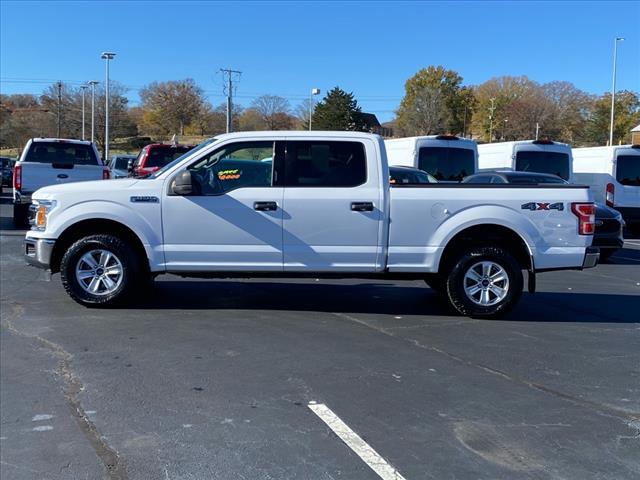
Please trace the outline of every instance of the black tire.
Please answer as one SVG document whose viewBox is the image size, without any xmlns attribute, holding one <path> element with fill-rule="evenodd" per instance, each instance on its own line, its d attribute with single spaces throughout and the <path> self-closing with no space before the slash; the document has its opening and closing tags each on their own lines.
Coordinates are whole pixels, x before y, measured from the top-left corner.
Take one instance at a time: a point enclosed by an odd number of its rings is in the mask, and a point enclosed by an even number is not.
<svg viewBox="0 0 640 480">
<path fill-rule="evenodd" d="M 449 274 L 446 281 L 448 299 L 453 308 L 462 315 L 478 318 L 495 318 L 505 315 L 515 306 L 523 291 L 523 278 L 521 266 L 509 252 L 499 247 L 474 247 L 464 253 L 454 265 Z M 472 267 L 482 261 L 490 261 L 503 269 L 508 279 L 508 287 L 505 297 L 493 305 L 480 305 L 472 300 L 465 291 L 465 276 Z M 498 297 L 492 294 L 495 301 Z"/>
<path fill-rule="evenodd" d="M 608 262 L 613 254 L 618 250 L 614 249 L 603 249 L 601 248 L 600 250 L 599 263 L 608 263 Z"/>
<path fill-rule="evenodd" d="M 19 227 L 28 227 L 28 214 L 29 204 L 25 204 L 13 203 L 13 222 L 14 226 Z"/>
<path fill-rule="evenodd" d="M 147 287 L 150 283 L 150 275 L 142 259 L 138 258 L 130 247 L 120 238 L 114 235 L 106 234 L 97 234 L 82 238 L 75 242 L 64 254 L 61 261 L 60 271 L 63 286 L 73 300 L 87 307 L 116 306 L 125 304 L 133 298 L 134 294 L 140 292 L 141 287 Z M 94 294 L 87 291 L 81 286 L 76 274 L 76 268 L 84 255 L 95 250 L 104 250 L 114 255 L 121 265 L 122 277 L 119 284 L 112 292 L 101 294 Z"/>
<path fill-rule="evenodd" d="M 436 293 L 446 295 L 446 277 L 439 274 L 433 274 L 424 279 L 425 283 Z"/>
</svg>

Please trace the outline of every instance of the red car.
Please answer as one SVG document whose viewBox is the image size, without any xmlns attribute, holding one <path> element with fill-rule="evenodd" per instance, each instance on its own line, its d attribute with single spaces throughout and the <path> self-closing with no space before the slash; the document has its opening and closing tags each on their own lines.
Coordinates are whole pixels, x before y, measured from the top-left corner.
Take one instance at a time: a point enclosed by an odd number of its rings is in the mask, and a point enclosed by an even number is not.
<svg viewBox="0 0 640 480">
<path fill-rule="evenodd" d="M 143 177 L 151 174 L 192 149 L 195 146 L 187 145 L 157 144 L 150 144 L 142 148 L 138 156 L 133 163 L 131 175 L 135 177 Z"/>
</svg>

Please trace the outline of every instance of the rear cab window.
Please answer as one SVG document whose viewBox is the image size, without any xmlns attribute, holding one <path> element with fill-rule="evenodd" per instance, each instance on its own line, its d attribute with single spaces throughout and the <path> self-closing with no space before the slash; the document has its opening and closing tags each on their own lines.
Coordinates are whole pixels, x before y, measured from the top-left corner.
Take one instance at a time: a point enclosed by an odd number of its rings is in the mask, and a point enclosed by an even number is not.
<svg viewBox="0 0 640 480">
<path fill-rule="evenodd" d="M 419 149 L 418 164 L 418 168 L 428 173 L 434 177 L 439 181 L 460 181 L 465 177 L 475 173 L 475 154 L 473 150 L 465 148 L 449 147 L 422 147 Z"/>
<path fill-rule="evenodd" d="M 101 165 L 95 153 L 95 151 L 91 145 L 60 142 L 32 142 L 30 147 L 25 157 L 25 162 L 71 165 Z"/>
<path fill-rule="evenodd" d="M 565 180 L 569 180 L 570 170 L 570 162 L 568 153 L 539 150 L 532 151 L 530 150 L 521 150 L 516 152 L 515 166 L 515 170 L 520 171 L 543 173 L 553 174 L 558 176 Z"/>
<path fill-rule="evenodd" d="M 620 184 L 628 186 L 640 186 L 640 155 L 618 155 L 616 161 L 616 179 Z"/>
</svg>

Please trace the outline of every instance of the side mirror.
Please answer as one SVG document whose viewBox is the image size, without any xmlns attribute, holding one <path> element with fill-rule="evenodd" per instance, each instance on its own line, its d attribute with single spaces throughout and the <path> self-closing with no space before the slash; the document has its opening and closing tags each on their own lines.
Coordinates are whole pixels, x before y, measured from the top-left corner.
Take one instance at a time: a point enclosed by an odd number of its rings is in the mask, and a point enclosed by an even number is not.
<svg viewBox="0 0 640 480">
<path fill-rule="evenodd" d="M 189 170 L 185 170 L 175 177 L 173 181 L 172 190 L 175 195 L 185 196 L 193 194 L 193 184 L 191 172 Z"/>
</svg>

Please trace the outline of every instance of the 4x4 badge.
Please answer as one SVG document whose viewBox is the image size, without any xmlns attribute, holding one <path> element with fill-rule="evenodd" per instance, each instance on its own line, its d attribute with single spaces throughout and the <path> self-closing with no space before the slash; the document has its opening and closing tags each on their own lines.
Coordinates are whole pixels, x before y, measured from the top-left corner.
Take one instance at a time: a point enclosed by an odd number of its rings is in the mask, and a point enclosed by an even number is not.
<svg viewBox="0 0 640 480">
<path fill-rule="evenodd" d="M 525 209 L 533 211 L 542 210 L 553 210 L 564 211 L 564 204 L 561 202 L 552 203 L 538 202 L 530 202 L 521 205 L 521 209 Z"/>
</svg>

